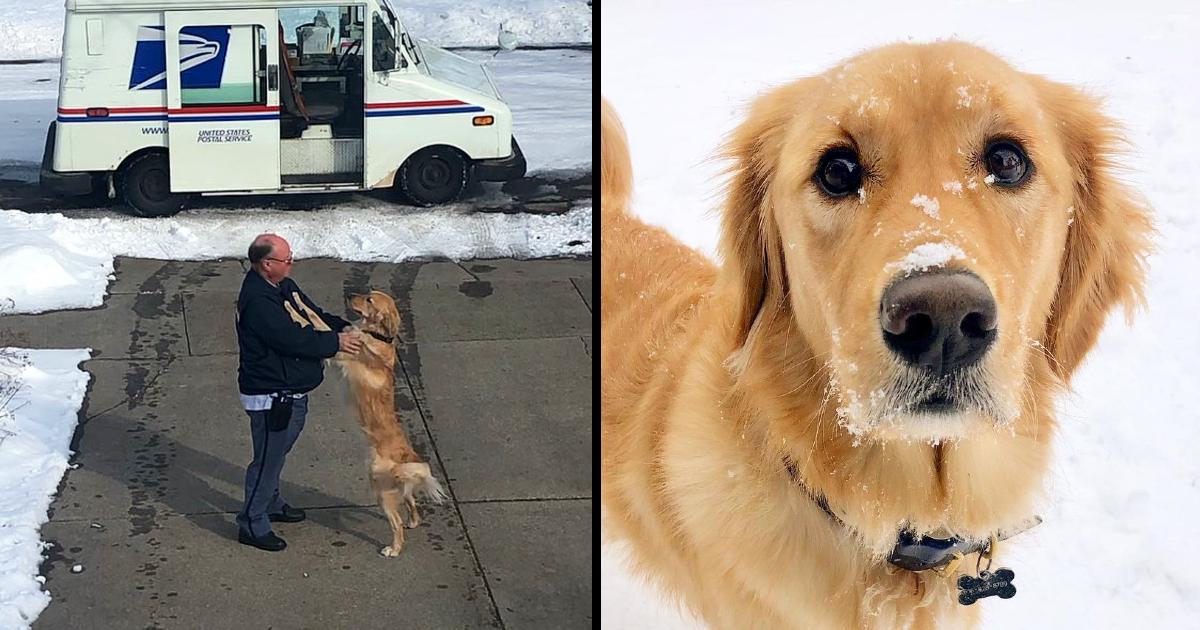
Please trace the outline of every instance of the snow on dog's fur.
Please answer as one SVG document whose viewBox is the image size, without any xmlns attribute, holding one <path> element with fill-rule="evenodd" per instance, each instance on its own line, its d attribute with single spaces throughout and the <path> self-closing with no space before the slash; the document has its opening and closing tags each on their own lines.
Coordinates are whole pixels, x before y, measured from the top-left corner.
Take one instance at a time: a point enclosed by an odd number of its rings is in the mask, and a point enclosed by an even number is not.
<svg viewBox="0 0 1200 630">
<path fill-rule="evenodd" d="M 1148 210 L 1113 177 L 1120 137 L 1094 101 L 1070 87 L 1015 70 L 984 50 L 959 42 L 890 46 L 862 54 L 826 74 L 784 85 L 759 98 L 726 146 L 733 174 L 723 212 L 720 267 L 630 214 L 632 171 L 620 122 L 607 103 L 602 104 L 601 329 L 602 496 L 608 532 L 630 543 L 636 564 L 715 628 L 897 628 L 973 623 L 979 607 L 958 605 L 951 576 L 900 571 L 884 560 L 901 528 L 981 539 L 1030 517 L 1049 458 L 1054 427 L 1053 400 L 1091 349 L 1112 306 L 1139 304 L 1150 229 Z M 889 352 L 880 330 L 880 295 L 893 279 L 923 265 L 973 273 L 986 284 L 997 305 L 996 337 L 985 357 L 953 383 L 962 408 L 940 416 L 911 412 L 924 378 Z M 853 147 L 867 172 L 862 191 L 835 200 L 813 183 L 819 157 L 834 146 Z M 1035 169 L 1022 186 L 998 187 L 981 155 L 998 137 L 1021 143 Z M 807 492 L 823 495 L 844 525 L 826 515 Z"/>
</svg>

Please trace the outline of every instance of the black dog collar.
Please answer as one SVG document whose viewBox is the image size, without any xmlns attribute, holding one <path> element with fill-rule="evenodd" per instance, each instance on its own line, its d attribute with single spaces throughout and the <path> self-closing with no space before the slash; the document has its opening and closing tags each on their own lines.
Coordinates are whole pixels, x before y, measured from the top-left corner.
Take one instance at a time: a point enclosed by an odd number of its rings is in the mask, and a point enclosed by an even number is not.
<svg viewBox="0 0 1200 630">
<path fill-rule="evenodd" d="M 990 553 L 991 540 L 980 541 L 970 540 L 957 537 L 941 538 L 930 536 L 918 536 L 910 530 L 900 530 L 896 544 L 886 560 L 893 565 L 912 572 L 942 569 L 956 559 L 975 553 Z M 832 519 L 843 528 L 848 527 L 830 508 L 824 495 L 813 493 L 799 476 L 794 462 L 785 457 L 784 465 L 793 481 Z M 1017 528 L 1010 530 L 1003 530 L 996 535 L 996 540 L 1005 540 L 1040 523 L 1042 518 L 1035 516 Z"/>
<path fill-rule="evenodd" d="M 373 331 L 367 330 L 362 331 L 378 340 L 391 344 L 395 338 L 392 337 L 386 337 L 380 334 Z"/>
</svg>

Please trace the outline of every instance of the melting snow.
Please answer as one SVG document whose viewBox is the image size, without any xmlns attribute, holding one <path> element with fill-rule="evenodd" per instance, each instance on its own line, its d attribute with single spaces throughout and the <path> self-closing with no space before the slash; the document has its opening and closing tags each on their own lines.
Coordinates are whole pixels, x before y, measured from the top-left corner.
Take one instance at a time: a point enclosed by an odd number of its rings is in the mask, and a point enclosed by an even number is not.
<svg viewBox="0 0 1200 630">
<path fill-rule="evenodd" d="M 972 102 L 972 98 L 966 86 L 960 86 L 955 89 L 959 99 L 957 104 L 958 108 L 969 108 Z"/>
<path fill-rule="evenodd" d="M 955 180 L 942 183 L 942 189 L 951 193 L 957 196 L 962 196 L 963 186 L 960 181 Z"/>
</svg>

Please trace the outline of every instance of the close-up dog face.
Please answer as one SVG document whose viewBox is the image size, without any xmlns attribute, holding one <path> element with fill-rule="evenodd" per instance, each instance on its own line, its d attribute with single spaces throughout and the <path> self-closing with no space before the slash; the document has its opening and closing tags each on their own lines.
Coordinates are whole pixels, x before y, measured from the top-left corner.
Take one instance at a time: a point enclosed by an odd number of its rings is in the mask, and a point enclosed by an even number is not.
<svg viewBox="0 0 1200 630">
<path fill-rule="evenodd" d="M 938 439 L 960 437 L 980 428 L 1007 426 L 1030 413 L 1030 380 L 1067 377 L 1095 339 L 1109 304 L 1135 299 L 1141 271 L 1133 253 L 1141 251 L 1148 221 L 1143 210 L 1108 173 L 1117 136 L 1094 102 L 1074 89 L 1017 71 L 995 56 L 968 44 L 949 42 L 923 46 L 900 44 L 871 51 L 818 76 L 788 84 L 759 99 L 728 148 L 735 163 L 725 230 L 727 264 L 741 265 L 746 286 L 740 323 L 746 343 L 752 344 L 757 322 L 772 303 L 785 304 L 804 341 L 827 364 L 830 402 L 849 431 L 883 438 Z"/>
<path fill-rule="evenodd" d="M 394 300 L 388 294 L 378 291 L 372 291 L 366 294 L 355 294 L 347 297 L 347 303 L 351 310 L 375 331 L 394 338 L 398 336 L 400 324 L 400 316 Z"/>
</svg>

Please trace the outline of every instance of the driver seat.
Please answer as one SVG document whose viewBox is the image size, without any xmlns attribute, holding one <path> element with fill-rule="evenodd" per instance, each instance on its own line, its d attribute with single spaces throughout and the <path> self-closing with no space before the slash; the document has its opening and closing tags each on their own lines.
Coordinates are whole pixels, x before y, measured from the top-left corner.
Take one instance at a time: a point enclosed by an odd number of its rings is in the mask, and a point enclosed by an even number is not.
<svg viewBox="0 0 1200 630">
<path fill-rule="evenodd" d="M 301 119 L 310 124 L 327 124 L 341 116 L 345 106 L 339 99 L 327 101 L 319 100 L 307 102 L 299 88 L 291 66 L 284 39 L 283 24 L 279 24 L 279 38 L 280 56 L 282 60 L 283 72 L 286 79 L 287 87 L 280 90 L 280 94 L 282 109 L 287 113 Z"/>
</svg>

